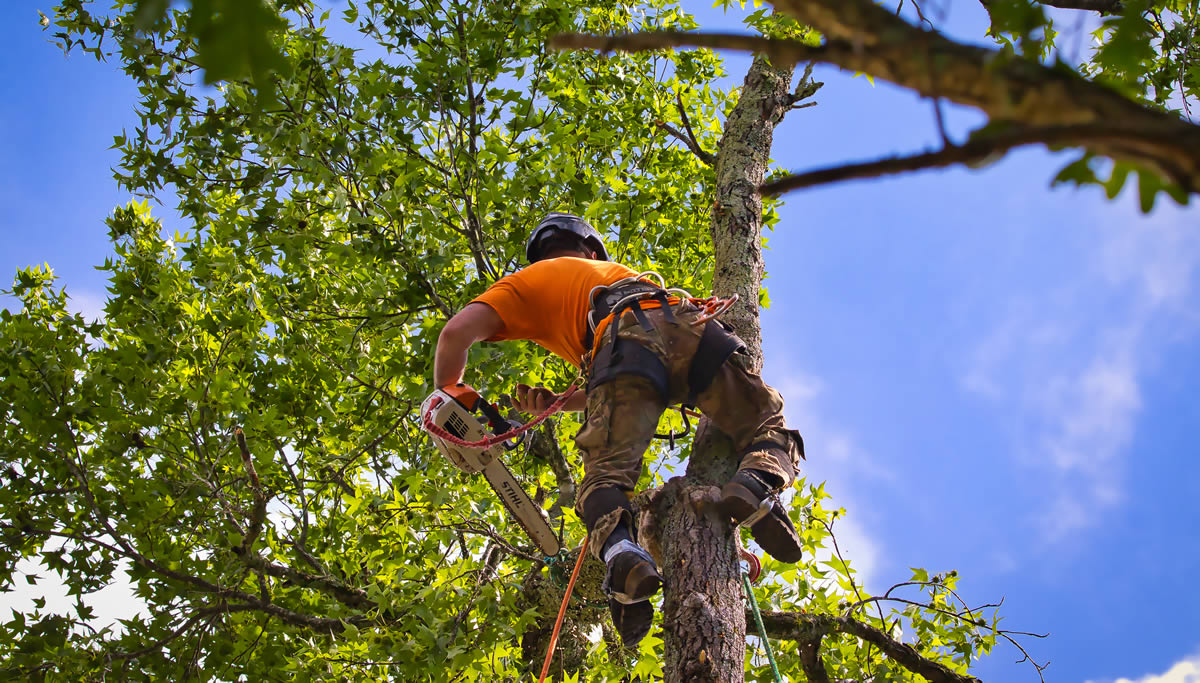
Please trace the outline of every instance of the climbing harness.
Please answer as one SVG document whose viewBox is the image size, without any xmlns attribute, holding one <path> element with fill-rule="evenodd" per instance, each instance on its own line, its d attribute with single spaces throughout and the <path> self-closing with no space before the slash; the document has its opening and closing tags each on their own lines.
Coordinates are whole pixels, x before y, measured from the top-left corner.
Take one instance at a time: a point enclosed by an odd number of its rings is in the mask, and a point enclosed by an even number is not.
<svg viewBox="0 0 1200 683">
<path fill-rule="evenodd" d="M 741 558 L 747 562 L 748 567 L 743 569 L 742 574 L 743 588 L 752 609 L 760 640 L 763 644 L 776 683 L 782 683 L 782 679 L 774 657 L 773 650 L 766 632 L 752 584 L 756 583 L 761 573 L 761 564 L 756 556 L 739 547 Z"/>
<path fill-rule="evenodd" d="M 619 321 L 625 312 L 631 312 L 641 327 L 649 333 L 653 328 L 643 309 L 659 308 L 668 322 L 675 323 L 677 313 L 683 314 L 685 304 L 699 308 L 699 313 L 689 324 L 694 326 L 703 325 L 703 332 L 687 374 L 688 394 L 680 410 L 684 425 L 683 433 L 654 434 L 655 438 L 668 440 L 674 449 L 676 439 L 687 436 L 691 430 L 688 415 L 699 416 L 685 408 L 695 405 L 700 394 L 712 384 L 718 370 L 731 355 L 745 346 L 724 324 L 713 320 L 738 301 L 738 296 L 696 298 L 684 289 L 666 287 L 664 279 L 656 271 L 645 271 L 610 284 L 594 287 L 589 293 L 590 310 L 587 316 L 585 347 L 590 349 L 582 364 L 588 371 L 588 391 L 622 375 L 641 376 L 656 388 L 665 404 L 670 400 L 670 380 L 668 370 L 658 355 L 639 342 L 619 337 Z M 605 330 L 609 332 L 608 344 L 598 342 Z"/>
<path fill-rule="evenodd" d="M 559 554 L 561 546 L 542 509 L 533 502 L 498 456 L 502 448 L 510 450 L 520 445 L 528 431 L 560 409 L 578 388 L 575 383 L 544 412 L 526 425 L 518 425 L 503 418 L 496 407 L 482 398 L 474 389 L 463 383 L 434 391 L 421 406 L 422 426 L 431 436 L 436 446 L 456 467 L 469 474 L 482 473 L 502 503 L 543 554 L 549 557 Z M 480 420 L 473 414 L 482 411 L 495 435 L 487 438 Z"/>
<path fill-rule="evenodd" d="M 596 333 L 603 330 L 610 318 L 614 321 L 626 310 L 634 310 L 637 316 L 640 302 L 648 299 L 657 301 L 659 305 L 667 308 L 670 316 L 675 312 L 669 309 L 686 302 L 699 307 L 703 313 L 689 324 L 699 326 L 723 314 L 739 300 L 739 295 L 735 293 L 728 297 L 710 296 L 706 298 L 695 297 L 689 292 L 681 288 L 668 288 L 663 277 L 658 272 L 648 270 L 610 284 L 594 287 L 589 293 L 590 310 L 587 317 L 587 329 L 585 335 L 585 348 L 592 348 Z M 653 284 L 650 278 L 657 279 L 658 285 Z"/>
<path fill-rule="evenodd" d="M 589 538 L 585 538 L 581 547 L 573 570 L 565 591 L 552 632 L 545 659 L 538 682 L 543 683 L 548 673 L 567 606 L 569 602 L 574 586 L 587 551 Z"/>
</svg>

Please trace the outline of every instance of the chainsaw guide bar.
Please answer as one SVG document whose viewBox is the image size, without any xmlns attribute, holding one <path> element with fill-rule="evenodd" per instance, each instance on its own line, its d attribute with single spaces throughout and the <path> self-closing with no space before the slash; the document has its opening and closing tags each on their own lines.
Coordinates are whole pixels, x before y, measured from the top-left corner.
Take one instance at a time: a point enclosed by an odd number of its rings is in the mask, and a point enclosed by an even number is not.
<svg viewBox="0 0 1200 683">
<path fill-rule="evenodd" d="M 499 457 L 505 448 L 499 444 L 486 449 L 457 445 L 430 432 L 432 439 L 440 452 L 459 469 L 469 474 L 482 473 L 500 501 L 542 553 L 549 557 L 557 555 L 561 548 L 558 538 L 551 528 L 543 510 L 531 499 Z M 434 425 L 463 441 L 481 441 L 488 436 L 484 429 L 484 424 L 454 397 L 439 389 L 431 394 L 422 405 L 421 414 Z"/>
</svg>

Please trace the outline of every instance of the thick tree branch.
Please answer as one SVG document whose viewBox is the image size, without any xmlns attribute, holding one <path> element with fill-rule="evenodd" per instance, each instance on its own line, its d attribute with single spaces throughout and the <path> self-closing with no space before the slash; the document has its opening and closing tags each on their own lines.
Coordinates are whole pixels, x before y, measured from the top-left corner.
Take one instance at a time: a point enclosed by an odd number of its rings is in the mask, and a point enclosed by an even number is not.
<svg viewBox="0 0 1200 683">
<path fill-rule="evenodd" d="M 254 506 L 250 515 L 249 525 L 243 538 L 239 554 L 248 554 L 261 532 L 266 516 L 266 509 L 268 498 L 264 493 L 243 432 L 241 428 L 236 428 L 234 432 L 236 442 L 254 494 Z"/>
<path fill-rule="evenodd" d="M 547 422 L 542 428 L 534 432 L 529 445 L 529 456 L 545 460 L 553 471 L 559 493 L 549 510 L 549 516 L 554 521 L 561 517 L 563 510 L 571 508 L 575 504 L 576 487 L 567 461 L 556 439 L 554 424 Z"/>
<path fill-rule="evenodd" d="M 219 605 L 217 606 L 198 609 L 178 627 L 170 631 L 167 635 L 153 643 L 137 650 L 107 654 L 106 658 L 113 660 L 127 660 L 136 659 L 161 649 L 169 643 L 185 634 L 191 627 L 204 618 L 229 613 L 253 610 L 257 608 L 252 605 Z"/>
<path fill-rule="evenodd" d="M 823 636 L 818 636 L 810 640 L 799 641 L 797 645 L 803 670 L 809 683 L 831 683 L 820 654 L 821 643 Z"/>
<path fill-rule="evenodd" d="M 824 32 L 829 42 L 816 48 L 796 42 L 740 35 L 663 32 L 601 37 L 567 33 L 554 38 L 554 46 L 633 51 L 688 46 L 748 50 L 768 55 L 774 63 L 821 62 L 884 79 L 928 97 L 941 98 L 981 109 L 995 122 L 1009 121 L 1024 125 L 1027 130 L 1061 131 L 1073 126 L 1094 126 L 1093 133 L 1105 130 L 1105 135 L 1082 136 L 1070 141 L 1102 155 L 1143 165 L 1165 176 L 1189 193 L 1200 192 L 1200 126 L 1144 107 L 1108 89 L 1071 73 L 1018 58 L 1007 57 L 995 50 L 956 43 L 937 33 L 918 29 L 868 0 L 775 0 L 776 8 Z"/>
<path fill-rule="evenodd" d="M 922 676 L 933 683 L 978 683 L 978 679 L 970 676 L 958 674 L 947 667 L 924 657 L 912 646 L 895 640 L 881 630 L 846 617 L 828 617 L 834 624 L 834 629 L 842 633 L 856 636 L 875 645 L 890 658 L 907 669 Z"/>
<path fill-rule="evenodd" d="M 697 157 L 704 163 L 709 166 L 715 165 L 716 159 L 715 155 L 703 149 L 694 133 L 682 99 L 682 94 L 677 91 L 676 96 L 677 109 L 680 115 L 681 120 L 687 135 L 685 142 Z M 663 127 L 674 134 L 677 138 L 683 139 L 678 132 L 666 125 L 660 122 L 661 127 Z"/>
<path fill-rule="evenodd" d="M 799 612 L 761 612 L 769 636 L 778 639 L 812 643 L 824 635 L 836 632 L 857 637 L 876 646 L 896 663 L 934 683 L 979 683 L 978 679 L 955 672 L 944 665 L 922 656 L 914 647 L 896 640 L 882 630 L 847 617 Z M 752 623 L 753 615 L 747 610 L 748 623 Z"/>
<path fill-rule="evenodd" d="M 368 596 L 367 591 L 347 585 L 328 576 L 319 576 L 306 573 L 291 567 L 270 562 L 257 553 L 251 552 L 241 552 L 237 554 L 247 566 L 266 575 L 281 579 L 298 586 L 319 591 L 350 607 L 367 610 L 378 606 Z"/>
</svg>

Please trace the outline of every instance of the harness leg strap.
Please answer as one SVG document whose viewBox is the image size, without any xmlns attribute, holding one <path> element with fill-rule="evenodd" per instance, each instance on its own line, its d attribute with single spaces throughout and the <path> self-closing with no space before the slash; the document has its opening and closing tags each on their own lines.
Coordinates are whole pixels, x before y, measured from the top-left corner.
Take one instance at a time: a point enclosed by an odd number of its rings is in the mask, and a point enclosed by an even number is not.
<svg viewBox="0 0 1200 683">
<path fill-rule="evenodd" d="M 732 354 L 745 347 L 743 341 L 716 321 L 711 320 L 706 323 L 696 351 L 688 368 L 688 392 L 687 405 L 695 405 L 699 395 L 711 385 L 719 369 Z"/>
<path fill-rule="evenodd" d="M 587 386 L 589 392 L 599 385 L 612 381 L 620 375 L 634 375 L 646 378 L 658 392 L 664 404 L 669 401 L 669 374 L 663 361 L 652 351 L 636 341 L 620 339 L 604 346 L 596 355 L 592 362 L 591 371 Z"/>
</svg>

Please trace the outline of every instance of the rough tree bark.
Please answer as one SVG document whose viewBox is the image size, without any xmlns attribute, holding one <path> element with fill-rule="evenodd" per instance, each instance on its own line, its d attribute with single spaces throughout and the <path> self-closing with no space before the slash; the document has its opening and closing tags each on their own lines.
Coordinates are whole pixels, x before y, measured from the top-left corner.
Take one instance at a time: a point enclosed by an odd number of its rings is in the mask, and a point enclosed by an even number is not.
<svg viewBox="0 0 1200 683">
<path fill-rule="evenodd" d="M 649 511 L 657 526 L 646 535 L 655 535 L 664 573 L 663 633 L 665 654 L 664 677 L 667 681 L 743 681 L 746 626 L 737 547 L 732 526 L 713 511 L 720 487 L 736 468 L 736 456 L 728 439 L 705 420 L 698 428 L 685 476 L 672 479 L 649 500 Z M 742 301 L 724 317 L 747 344 L 756 368 L 761 366 L 761 335 L 757 300 L 762 280 L 761 225 L 762 202 L 757 190 L 766 172 L 774 129 L 792 103 L 789 91 L 793 70 L 790 65 L 779 70 L 762 57 L 755 59 L 748 72 L 738 102 L 726 124 L 716 160 L 716 184 L 711 227 L 715 251 L 714 294 L 738 294 Z"/>
</svg>

